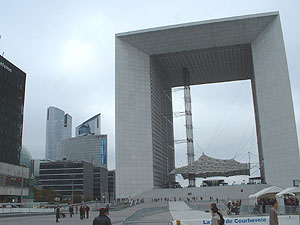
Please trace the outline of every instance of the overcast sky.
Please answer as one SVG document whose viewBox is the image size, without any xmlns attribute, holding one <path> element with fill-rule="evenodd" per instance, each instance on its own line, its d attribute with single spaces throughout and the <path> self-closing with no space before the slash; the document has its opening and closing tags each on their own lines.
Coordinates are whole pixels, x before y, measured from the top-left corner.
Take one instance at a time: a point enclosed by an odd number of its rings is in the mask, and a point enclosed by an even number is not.
<svg viewBox="0 0 300 225">
<path fill-rule="evenodd" d="M 164 0 L 156 1 L 95 1 L 63 0 L 34 1 L 0 0 L 0 51 L 5 52 L 3 56 L 27 73 L 24 119 L 23 144 L 28 148 L 34 158 L 44 158 L 45 152 L 46 111 L 48 106 L 55 106 L 62 109 L 73 117 L 73 128 L 90 117 L 100 112 L 102 116 L 102 132 L 108 134 L 109 168 L 115 168 L 114 159 L 115 146 L 114 141 L 114 75 L 114 37 L 116 33 L 160 26 L 242 15 L 274 11 L 280 12 L 288 62 L 297 124 L 299 133 L 300 100 L 300 80 L 299 76 L 300 66 L 298 53 L 300 48 L 300 22 L 299 18 L 300 0 L 281 1 L 269 0 L 253 0 L 249 1 L 233 0 L 205 1 L 201 0 L 191 1 Z M 257 162 L 257 150 L 251 89 L 249 81 L 219 84 L 195 86 L 191 88 L 196 158 L 200 156 L 203 151 L 208 155 L 221 158 L 231 158 L 235 156 L 237 160 L 248 162 L 248 152 L 251 152 L 250 162 Z M 185 139 L 184 117 L 175 118 L 175 139 Z M 185 144 L 176 145 L 176 166 L 186 165 L 186 156 Z M 174 98 L 174 111 L 184 111 L 183 91 L 173 92 Z"/>
</svg>

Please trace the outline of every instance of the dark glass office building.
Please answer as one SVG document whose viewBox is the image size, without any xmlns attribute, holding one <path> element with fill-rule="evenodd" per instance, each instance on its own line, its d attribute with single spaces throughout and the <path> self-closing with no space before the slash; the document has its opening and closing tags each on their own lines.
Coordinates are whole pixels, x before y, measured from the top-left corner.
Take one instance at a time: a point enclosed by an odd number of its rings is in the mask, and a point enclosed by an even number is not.
<svg viewBox="0 0 300 225">
<path fill-rule="evenodd" d="M 0 161 L 5 163 L 19 165 L 20 159 L 20 153 L 22 146 L 23 115 L 24 101 L 26 74 L 14 65 L 4 58 L 5 57 L 0 56 Z"/>
<path fill-rule="evenodd" d="M 92 199 L 104 201 L 104 202 L 108 201 L 108 180 L 107 169 L 102 167 L 94 167 L 93 164 L 86 161 L 79 161 L 64 160 L 60 161 L 54 161 L 42 162 L 40 163 L 39 178 L 39 186 L 43 189 L 50 189 L 61 194 L 65 197 L 70 199 L 76 194 L 81 195 L 83 200 L 92 200 Z"/>
</svg>

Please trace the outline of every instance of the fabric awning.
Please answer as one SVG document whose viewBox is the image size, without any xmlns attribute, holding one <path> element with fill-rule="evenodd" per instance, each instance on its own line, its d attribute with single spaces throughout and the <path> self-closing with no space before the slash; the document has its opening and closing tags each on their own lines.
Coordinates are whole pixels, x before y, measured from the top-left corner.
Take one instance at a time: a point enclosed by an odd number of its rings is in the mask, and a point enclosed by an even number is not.
<svg viewBox="0 0 300 225">
<path fill-rule="evenodd" d="M 287 188 L 283 190 L 277 194 L 276 193 L 276 197 L 282 197 L 284 195 L 293 195 L 298 194 L 299 196 L 300 192 L 300 188 L 298 187 L 290 187 L 292 188 Z"/>
<path fill-rule="evenodd" d="M 255 199 L 260 197 L 261 196 L 268 194 L 274 194 L 274 195 L 282 191 L 283 189 L 280 188 L 275 186 L 270 186 L 272 187 L 265 188 L 258 192 L 249 196 L 249 198 L 255 198 Z"/>
<path fill-rule="evenodd" d="M 250 167 L 248 163 L 240 163 L 233 159 L 226 160 L 213 158 L 203 154 L 200 158 L 195 161 L 190 165 L 178 168 L 171 171 L 171 174 L 181 174 L 184 179 L 195 178 L 205 178 L 209 177 L 222 176 L 226 177 L 238 175 L 250 175 Z"/>
</svg>

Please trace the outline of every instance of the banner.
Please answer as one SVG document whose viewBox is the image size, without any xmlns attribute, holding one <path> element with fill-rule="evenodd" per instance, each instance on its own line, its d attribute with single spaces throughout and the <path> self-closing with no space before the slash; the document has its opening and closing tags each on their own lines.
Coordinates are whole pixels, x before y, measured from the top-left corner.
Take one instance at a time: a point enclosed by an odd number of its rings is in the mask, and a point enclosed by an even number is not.
<svg viewBox="0 0 300 225">
<path fill-rule="evenodd" d="M 225 224 L 229 224 L 236 225 L 236 224 L 241 225 L 269 225 L 269 217 L 267 216 L 263 216 L 261 217 L 248 217 L 228 218 L 224 218 L 225 220 Z M 299 223 L 299 216 L 290 216 L 287 215 L 283 216 L 279 216 L 279 224 L 286 225 L 298 225 Z M 211 223 L 211 219 L 200 219 L 198 220 L 182 220 L 180 221 L 180 225 L 210 225 Z M 173 224 L 176 225 L 176 221 L 174 221 Z"/>
</svg>

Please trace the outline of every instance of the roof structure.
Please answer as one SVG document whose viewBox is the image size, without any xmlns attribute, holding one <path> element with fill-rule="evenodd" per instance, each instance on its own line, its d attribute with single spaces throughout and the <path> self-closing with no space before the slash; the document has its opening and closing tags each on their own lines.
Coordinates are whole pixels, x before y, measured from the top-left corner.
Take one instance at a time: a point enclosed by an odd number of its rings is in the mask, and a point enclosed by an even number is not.
<svg viewBox="0 0 300 225">
<path fill-rule="evenodd" d="M 267 195 L 274 195 L 282 191 L 283 189 L 280 188 L 276 186 L 270 186 L 272 187 L 265 188 L 258 192 L 249 196 L 250 200 L 252 197 L 252 199 L 256 199 L 262 196 Z"/>
<path fill-rule="evenodd" d="M 171 174 L 181 174 L 184 179 L 193 178 L 203 178 L 219 176 L 224 176 L 226 177 L 238 175 L 250 175 L 250 167 L 248 163 L 240 163 L 233 159 L 226 160 L 222 159 L 218 159 L 210 157 L 204 154 L 203 153 L 201 157 L 200 158 L 193 162 L 193 164 L 175 169 L 171 171 Z"/>
<path fill-rule="evenodd" d="M 300 187 L 290 187 L 292 188 L 288 188 L 283 190 L 277 194 L 276 193 L 276 198 L 278 197 L 282 197 L 284 195 L 300 195 Z"/>
</svg>

